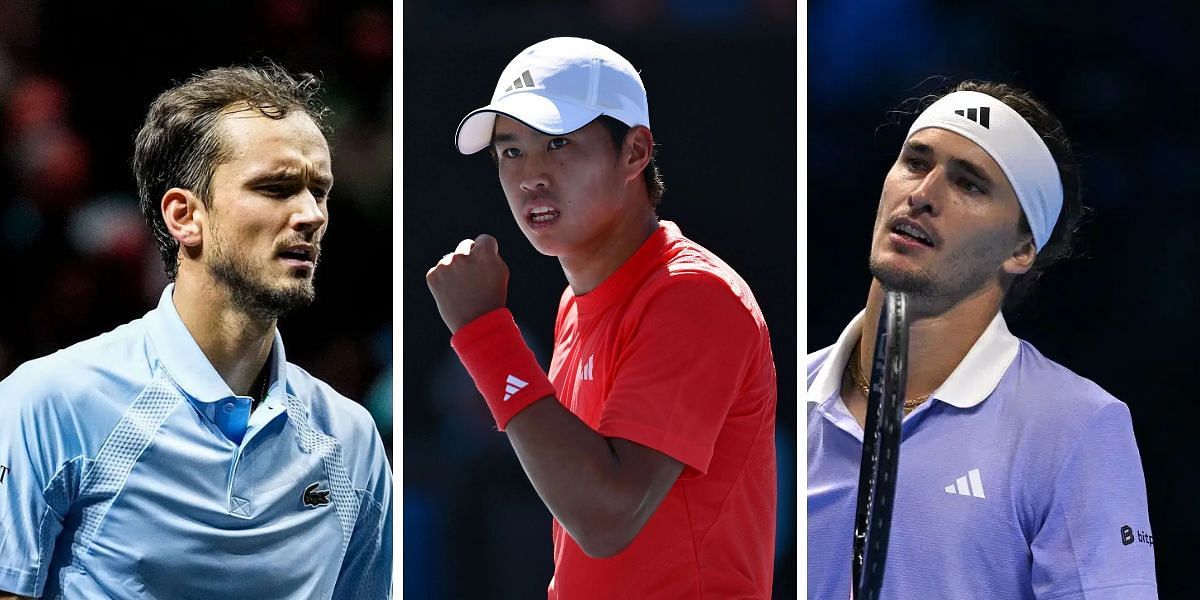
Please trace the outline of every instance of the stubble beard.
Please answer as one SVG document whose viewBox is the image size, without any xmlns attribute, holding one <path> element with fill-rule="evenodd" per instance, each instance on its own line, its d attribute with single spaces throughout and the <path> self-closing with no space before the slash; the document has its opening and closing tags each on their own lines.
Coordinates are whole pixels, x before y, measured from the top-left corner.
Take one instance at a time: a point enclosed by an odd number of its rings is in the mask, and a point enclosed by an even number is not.
<svg viewBox="0 0 1200 600">
<path fill-rule="evenodd" d="M 920 297 L 932 297 L 937 296 L 935 283 L 931 274 L 924 270 L 914 271 L 907 271 L 891 267 L 879 260 L 872 254 L 869 260 L 869 269 L 872 276 L 887 290 L 893 290 Z"/>
<path fill-rule="evenodd" d="M 234 305 L 257 320 L 272 320 L 311 304 L 315 298 L 315 260 L 312 274 L 293 277 L 291 282 L 274 287 L 255 274 L 262 270 L 254 267 L 245 255 L 226 251 L 225 244 L 219 242 L 213 245 L 212 257 L 208 267 L 214 279 L 227 290 Z"/>
<path fill-rule="evenodd" d="M 936 277 L 929 269 L 904 270 L 893 267 L 878 259 L 873 253 L 869 262 L 870 273 L 878 281 L 884 289 L 902 292 L 909 296 L 910 310 L 917 314 L 940 314 L 969 296 L 975 291 L 984 288 L 988 275 L 982 271 L 975 272 L 967 266 L 953 262 L 943 266 L 941 277 Z"/>
</svg>

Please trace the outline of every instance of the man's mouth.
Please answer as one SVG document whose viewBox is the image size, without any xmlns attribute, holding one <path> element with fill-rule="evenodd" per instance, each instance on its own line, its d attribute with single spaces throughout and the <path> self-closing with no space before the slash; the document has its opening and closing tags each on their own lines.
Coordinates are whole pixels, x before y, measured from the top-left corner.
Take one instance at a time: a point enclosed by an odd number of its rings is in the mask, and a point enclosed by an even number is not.
<svg viewBox="0 0 1200 600">
<path fill-rule="evenodd" d="M 277 253 L 278 257 L 287 261 L 292 262 L 305 263 L 311 265 L 315 265 L 320 252 L 315 246 L 309 245 L 297 245 L 285 248 Z"/>
<path fill-rule="evenodd" d="M 904 238 L 912 240 L 929 247 L 934 247 L 934 242 L 931 235 L 919 227 L 907 222 L 900 222 L 892 225 L 891 232 Z"/>
<path fill-rule="evenodd" d="M 529 218 L 530 222 L 536 225 L 548 224 L 556 220 L 560 214 L 558 210 L 548 206 L 537 206 L 532 209 L 529 214 Z"/>
</svg>

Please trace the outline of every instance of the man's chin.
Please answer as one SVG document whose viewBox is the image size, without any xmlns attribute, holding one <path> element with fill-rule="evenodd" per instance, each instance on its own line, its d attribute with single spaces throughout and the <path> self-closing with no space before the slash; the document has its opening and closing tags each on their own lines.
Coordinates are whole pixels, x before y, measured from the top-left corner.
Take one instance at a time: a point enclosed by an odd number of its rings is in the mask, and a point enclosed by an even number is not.
<svg viewBox="0 0 1200 600">
<path fill-rule="evenodd" d="M 562 253 L 562 249 L 558 244 L 550 240 L 526 233 L 526 237 L 530 244 L 536 251 L 544 256 L 553 257 L 559 257 Z"/>
<path fill-rule="evenodd" d="M 310 277 L 300 280 L 289 280 L 272 284 L 265 282 L 256 283 L 243 279 L 228 283 L 234 302 L 244 310 L 261 318 L 274 319 L 311 305 L 315 298 L 315 287 Z"/>
<path fill-rule="evenodd" d="M 305 307 L 311 304 L 315 299 L 315 287 L 311 279 L 305 279 L 307 280 L 290 282 L 286 285 L 277 290 L 277 294 L 287 305 L 289 310 L 293 310 Z"/>
<path fill-rule="evenodd" d="M 256 312 L 274 319 L 311 305 L 315 298 L 315 290 L 311 285 L 299 286 L 295 285 L 277 288 L 270 290 L 261 290 L 256 294 L 252 303 Z"/>
<path fill-rule="evenodd" d="M 929 295 L 933 288 L 933 282 L 927 273 L 918 270 L 904 269 L 872 260 L 870 266 L 870 271 L 873 277 L 886 289 L 918 295 Z"/>
</svg>

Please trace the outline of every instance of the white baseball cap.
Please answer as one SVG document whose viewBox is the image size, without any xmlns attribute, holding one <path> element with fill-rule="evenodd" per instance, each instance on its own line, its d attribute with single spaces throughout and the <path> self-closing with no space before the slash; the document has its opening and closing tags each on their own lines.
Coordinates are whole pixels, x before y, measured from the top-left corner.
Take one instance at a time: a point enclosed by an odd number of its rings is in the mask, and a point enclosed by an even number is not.
<svg viewBox="0 0 1200 600">
<path fill-rule="evenodd" d="M 547 39 L 527 48 L 511 61 L 501 74 L 490 103 L 468 114 L 459 124 L 455 137 L 456 146 L 462 154 L 473 154 L 491 145 L 496 113 L 505 115 L 545 134 L 560 135 L 582 128 L 600 115 L 608 115 L 631 127 L 639 125 L 649 127 L 648 104 L 645 89 L 638 73 L 628 61 L 611 49 L 591 40 L 569 37 Z"/>
</svg>

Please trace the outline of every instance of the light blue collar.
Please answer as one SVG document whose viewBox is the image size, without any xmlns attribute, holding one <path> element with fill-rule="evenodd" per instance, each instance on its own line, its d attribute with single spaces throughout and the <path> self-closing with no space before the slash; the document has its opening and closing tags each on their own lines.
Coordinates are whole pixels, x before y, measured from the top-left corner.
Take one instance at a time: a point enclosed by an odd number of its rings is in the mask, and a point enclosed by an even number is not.
<svg viewBox="0 0 1200 600">
<path fill-rule="evenodd" d="M 165 287 L 157 307 L 146 315 L 145 320 L 150 340 L 158 355 L 158 360 L 196 409 L 210 419 L 233 441 L 240 442 L 249 422 L 250 399 L 236 395 L 211 364 L 179 316 L 172 299 L 174 287 L 173 283 Z M 286 358 L 280 333 L 276 329 L 268 362 L 270 366 L 268 392 L 262 406 L 277 414 L 284 414 L 283 406 L 287 395 Z"/>
</svg>

